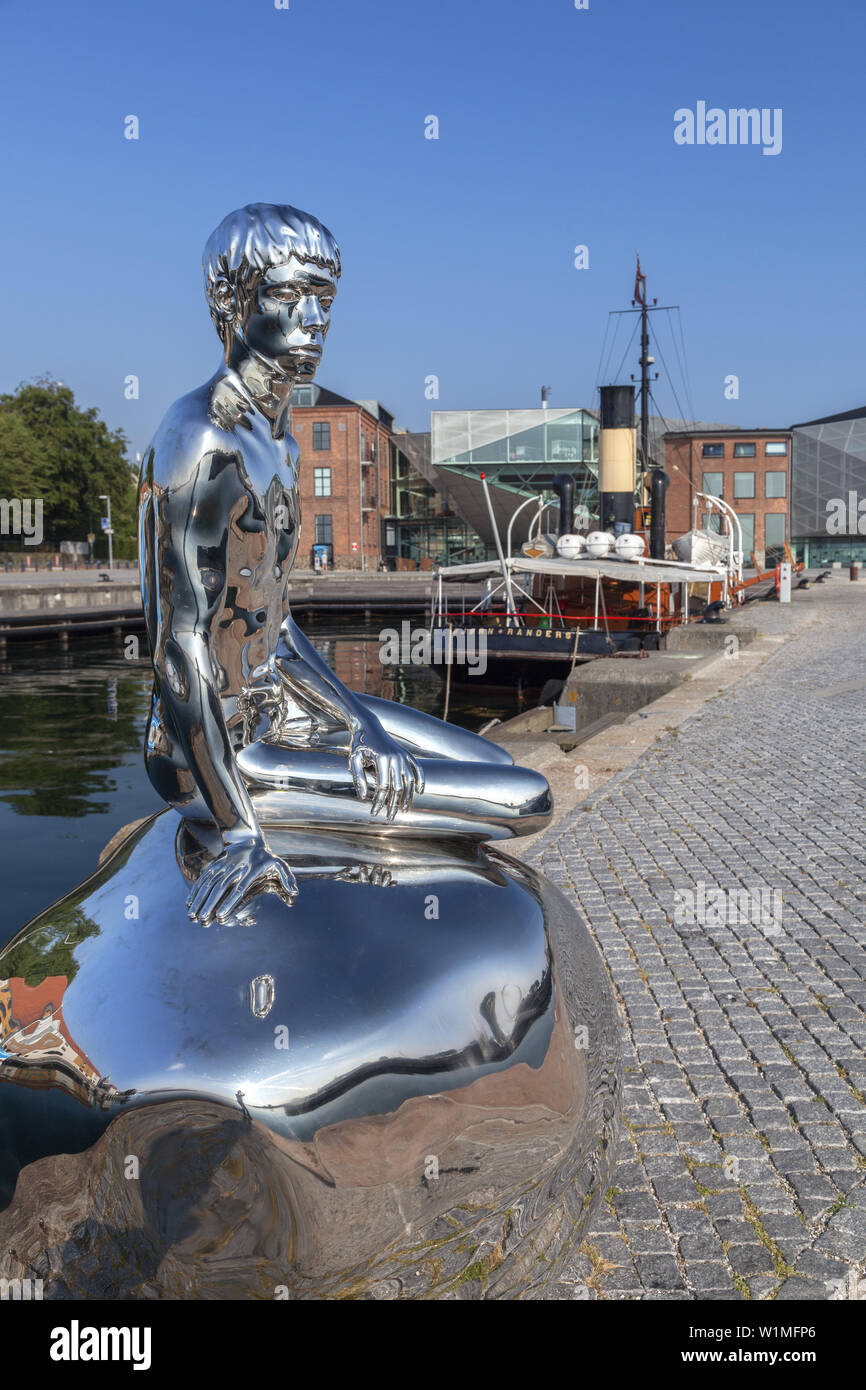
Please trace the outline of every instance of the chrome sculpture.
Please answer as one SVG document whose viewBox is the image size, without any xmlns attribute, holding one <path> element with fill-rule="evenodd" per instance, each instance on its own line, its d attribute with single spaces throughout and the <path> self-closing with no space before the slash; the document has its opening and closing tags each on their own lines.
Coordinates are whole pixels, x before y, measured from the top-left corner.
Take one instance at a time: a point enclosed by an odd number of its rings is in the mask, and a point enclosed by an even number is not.
<svg viewBox="0 0 866 1390">
<path fill-rule="evenodd" d="M 189 893 L 190 916 L 203 922 L 231 920 L 259 891 L 273 891 L 289 904 L 298 892 L 291 866 L 269 848 L 262 827 L 310 826 L 429 835 L 440 834 L 496 839 L 538 831 L 552 805 L 546 781 L 485 740 L 397 704 L 357 696 L 341 683 L 292 620 L 288 591 L 300 534 L 299 449 L 288 428 L 293 387 L 312 378 L 321 358 L 340 273 L 340 253 L 332 234 L 317 219 L 288 206 L 253 203 L 228 215 L 211 234 L 203 254 L 207 301 L 223 346 L 223 363 L 210 380 L 172 405 L 143 460 L 140 483 L 140 547 L 143 599 L 155 671 L 153 708 L 146 748 L 147 771 L 159 795 L 188 819 L 217 825 L 224 845 Z"/>
<path fill-rule="evenodd" d="M 482 843 L 542 829 L 551 812 L 547 781 L 484 739 L 385 700 L 352 694 L 337 680 L 290 618 L 287 585 L 298 542 L 297 448 L 289 433 L 291 386 L 316 370 L 341 264 L 334 239 L 319 222 L 290 208 L 256 204 L 228 216 L 210 239 L 204 259 L 208 300 L 224 346 L 224 362 L 211 381 L 172 406 L 143 462 L 140 511 L 143 596 L 155 671 L 146 753 L 149 775 L 168 806 L 127 834 L 86 881 L 20 931 L 0 953 L 0 1279 L 43 1279 L 46 1298 L 538 1298 L 556 1281 L 607 1184 L 615 1156 L 620 1098 L 617 1008 L 589 931 L 565 896 L 529 868 Z"/>
</svg>

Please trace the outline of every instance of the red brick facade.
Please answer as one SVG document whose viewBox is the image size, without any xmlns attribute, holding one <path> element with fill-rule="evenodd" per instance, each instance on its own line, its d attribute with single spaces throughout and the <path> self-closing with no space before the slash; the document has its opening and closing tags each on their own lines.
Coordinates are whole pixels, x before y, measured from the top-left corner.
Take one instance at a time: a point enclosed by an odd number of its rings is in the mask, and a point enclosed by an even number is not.
<svg viewBox="0 0 866 1390">
<path fill-rule="evenodd" d="M 749 551 L 754 549 L 759 565 L 764 565 L 768 546 L 776 547 L 789 537 L 788 523 L 790 487 L 791 436 L 789 431 L 778 431 L 734 429 L 726 432 L 674 433 L 665 435 L 665 468 L 670 480 L 666 500 L 666 540 L 668 544 L 691 529 L 694 519 L 692 500 L 696 492 L 715 491 L 720 477 L 707 479 L 708 486 L 704 486 L 704 474 L 721 475 L 721 498 L 732 507 L 744 526 L 745 564 L 749 565 Z M 736 496 L 735 491 L 748 492 L 749 474 L 753 474 L 753 496 Z M 698 507 L 698 525 L 703 526 L 706 508 Z M 753 544 L 748 540 L 749 517 L 753 519 Z M 781 515 L 784 520 L 767 522 L 767 515 Z M 766 474 L 784 474 L 784 481 L 777 476 L 768 479 Z M 784 496 L 766 496 L 783 489 Z M 735 474 L 744 475 L 735 487 Z M 784 445 L 784 454 L 777 451 Z"/>
<path fill-rule="evenodd" d="M 335 568 L 376 570 L 380 565 L 382 544 L 382 518 L 389 513 L 389 428 L 360 405 L 348 401 L 344 403 L 293 407 L 291 431 L 299 444 L 302 528 L 297 564 L 308 567 L 312 562 L 312 548 L 317 539 L 332 545 L 332 563 Z M 323 518 L 330 518 L 330 528 Z"/>
</svg>

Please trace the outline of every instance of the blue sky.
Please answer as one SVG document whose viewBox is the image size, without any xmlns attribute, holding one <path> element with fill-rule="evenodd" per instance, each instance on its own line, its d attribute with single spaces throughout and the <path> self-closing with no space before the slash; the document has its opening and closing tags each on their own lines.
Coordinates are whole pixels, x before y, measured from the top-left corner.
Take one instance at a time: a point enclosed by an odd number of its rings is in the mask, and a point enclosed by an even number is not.
<svg viewBox="0 0 866 1390">
<path fill-rule="evenodd" d="M 149 0 L 143 4 L 0 1 L 5 60 L 1 89 L 4 214 L 0 222 L 6 320 L 0 353 L 0 390 L 47 371 L 66 382 L 141 450 L 172 399 L 211 375 L 219 350 L 202 295 L 200 253 L 211 228 L 233 207 L 254 200 L 293 203 L 326 221 L 342 246 L 344 275 L 319 380 L 350 397 L 379 397 L 409 429 L 428 428 L 430 408 L 533 406 L 548 383 L 553 406 L 592 405 L 608 311 L 630 303 L 636 246 L 658 302 L 680 304 L 691 379 L 690 416 L 733 423 L 774 426 L 862 405 L 866 243 L 862 74 L 866 13 L 862 0 L 593 0 L 580 12 L 571 0 L 291 0 L 287 11 L 266 0 Z M 775 157 L 754 146 L 677 146 L 673 112 L 698 103 L 783 109 L 783 147 Z M 657 393 L 665 415 L 679 413 L 665 380 Z M 140 140 L 124 140 L 124 117 L 139 116 Z M 141 380 L 138 401 L 123 398 L 127 373 Z M 425 377 L 439 376 L 439 401 L 424 399 Z M 739 400 L 724 399 L 726 375 L 739 376 Z M 589 269 L 572 265 L 577 244 L 589 246 Z M 423 138 L 428 115 L 439 120 L 439 140 Z M 673 369 L 673 344 L 661 342 Z"/>
</svg>

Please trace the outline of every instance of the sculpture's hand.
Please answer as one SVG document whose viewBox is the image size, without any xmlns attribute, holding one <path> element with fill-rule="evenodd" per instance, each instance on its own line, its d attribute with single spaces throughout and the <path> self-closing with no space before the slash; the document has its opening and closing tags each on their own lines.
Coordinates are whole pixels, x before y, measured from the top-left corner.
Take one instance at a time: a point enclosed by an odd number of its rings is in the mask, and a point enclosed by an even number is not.
<svg viewBox="0 0 866 1390">
<path fill-rule="evenodd" d="M 289 866 L 281 859 L 269 852 L 259 837 L 231 842 L 221 854 L 206 867 L 197 880 L 187 900 L 189 917 L 207 927 L 213 920 L 224 923 L 253 897 L 264 891 L 274 891 L 289 907 L 298 893 L 296 880 Z"/>
<path fill-rule="evenodd" d="M 422 793 L 424 788 L 423 772 L 417 762 L 377 723 L 368 722 L 353 735 L 348 760 L 358 796 L 364 801 L 370 793 L 365 774 L 368 770 L 372 775 L 374 784 L 371 815 L 375 815 L 385 807 L 387 819 L 392 820 L 398 810 L 408 809 L 415 791 Z"/>
</svg>

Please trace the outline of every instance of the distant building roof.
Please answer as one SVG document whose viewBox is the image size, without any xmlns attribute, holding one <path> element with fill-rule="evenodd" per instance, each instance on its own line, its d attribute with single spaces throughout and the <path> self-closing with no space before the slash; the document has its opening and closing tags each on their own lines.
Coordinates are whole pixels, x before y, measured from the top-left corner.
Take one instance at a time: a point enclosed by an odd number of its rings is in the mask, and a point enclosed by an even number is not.
<svg viewBox="0 0 866 1390">
<path fill-rule="evenodd" d="M 299 409 L 334 406 L 353 407 L 360 407 L 375 419 L 381 421 L 389 430 L 393 428 L 394 417 L 378 400 L 372 399 L 354 400 L 343 396 L 318 383 L 298 383 L 293 390 L 293 409 Z M 309 391 L 311 395 L 310 405 L 300 404 L 297 399 L 297 393 Z"/>
<path fill-rule="evenodd" d="M 800 423 L 792 426 L 792 429 L 804 428 L 832 423 L 842 422 L 866 417 L 866 406 L 846 412 L 844 412 Z"/>
<path fill-rule="evenodd" d="M 686 428 L 665 431 L 664 438 L 738 434 L 739 435 L 777 435 L 790 433 L 791 427 L 787 426 L 776 429 L 765 427 L 757 427 L 753 428 L 738 426 L 727 426 L 711 425 L 703 426 L 699 425 L 690 425 Z"/>
</svg>

